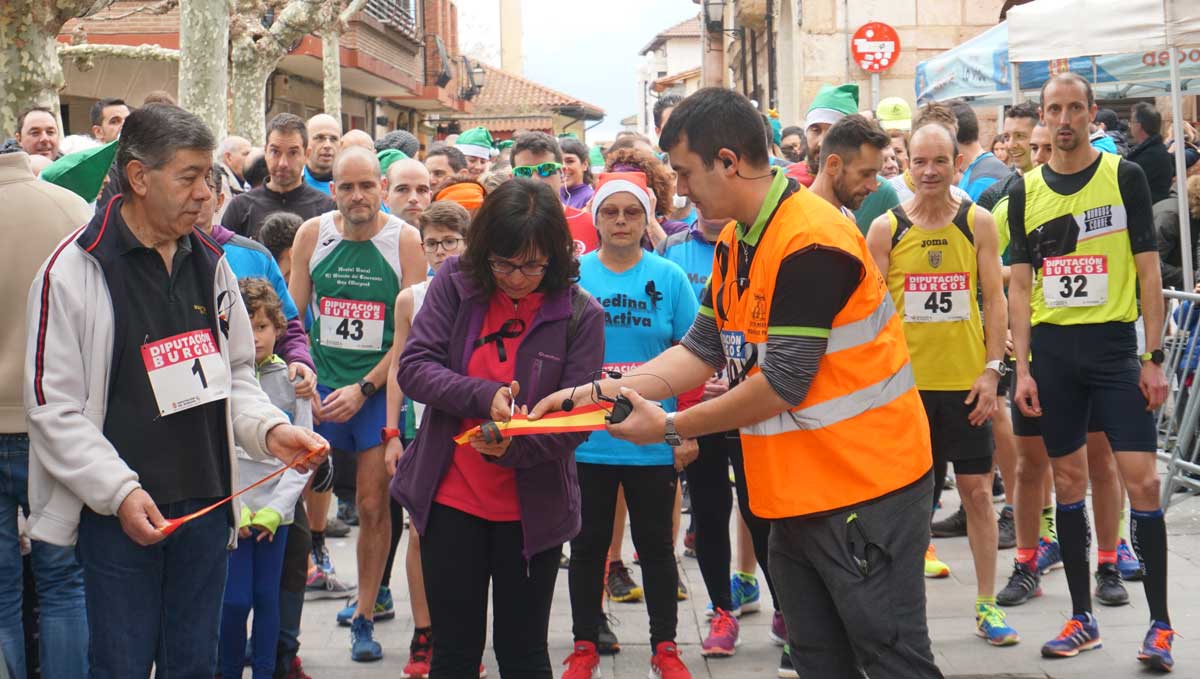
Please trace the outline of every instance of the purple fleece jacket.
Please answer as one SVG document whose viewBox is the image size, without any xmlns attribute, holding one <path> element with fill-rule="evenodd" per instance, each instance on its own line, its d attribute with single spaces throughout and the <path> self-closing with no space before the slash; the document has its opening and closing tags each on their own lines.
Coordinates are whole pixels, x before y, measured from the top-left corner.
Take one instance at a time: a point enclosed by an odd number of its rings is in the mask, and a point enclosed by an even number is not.
<svg viewBox="0 0 1200 679">
<path fill-rule="evenodd" d="M 414 527 L 424 536 L 434 497 L 452 461 L 456 446 L 452 439 L 461 432 L 463 418 L 489 419 L 492 399 L 502 384 L 465 375 L 488 305 L 488 298 L 460 268 L 456 257 L 443 263 L 430 285 L 420 314 L 416 316 L 405 348 L 399 360 L 398 382 L 405 395 L 428 406 L 416 438 L 404 453 L 390 487 L 391 495 L 410 512 Z M 516 437 L 496 464 L 515 469 L 524 541 L 522 550 L 525 559 L 572 539 L 580 530 L 580 494 L 573 451 L 587 437 L 587 432 Z M 578 286 L 547 294 L 516 354 L 515 379 L 520 383 L 518 405 L 533 405 L 555 390 L 586 383 L 601 366 L 604 352 L 604 311 L 592 298 L 579 319 L 574 337 L 568 340 L 567 332 L 574 294 L 582 294 Z"/>
<path fill-rule="evenodd" d="M 287 286 L 275 261 L 268 250 L 262 244 L 238 235 L 234 232 L 220 225 L 214 225 L 211 234 L 214 240 L 226 250 L 228 262 L 235 275 L 240 278 L 247 277 L 260 277 L 269 281 L 281 298 L 288 293 Z M 315 366 L 309 351 L 306 333 L 300 315 L 295 315 L 287 319 L 286 331 L 276 339 L 275 352 L 289 364 L 299 362 L 316 372 Z M 233 248 L 241 249 L 239 256 L 231 256 Z M 285 309 L 290 305 L 284 303 Z"/>
</svg>

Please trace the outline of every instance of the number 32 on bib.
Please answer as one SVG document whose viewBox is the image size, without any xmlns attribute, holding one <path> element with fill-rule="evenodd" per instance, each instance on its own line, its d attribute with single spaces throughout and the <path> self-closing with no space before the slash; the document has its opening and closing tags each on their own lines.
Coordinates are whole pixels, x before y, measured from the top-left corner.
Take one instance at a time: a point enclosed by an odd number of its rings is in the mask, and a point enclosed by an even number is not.
<svg viewBox="0 0 1200 679">
<path fill-rule="evenodd" d="M 382 349 L 386 309 L 382 302 L 349 300 L 327 297 L 320 300 L 320 343 L 324 346 L 334 348 L 367 351 L 378 351 Z"/>
<path fill-rule="evenodd" d="M 1070 307 L 1086 307 L 1102 305 L 1107 301 L 1108 281 L 1107 259 L 1106 255 L 1078 255 L 1046 258 L 1043 263 L 1043 295 L 1046 305 L 1053 308 Z"/>
<path fill-rule="evenodd" d="M 970 301 L 970 274 L 966 272 L 923 274 L 907 274 L 905 278 L 904 299 L 904 321 L 912 323 L 919 323 L 961 321 L 969 320 L 971 316 Z"/>
</svg>

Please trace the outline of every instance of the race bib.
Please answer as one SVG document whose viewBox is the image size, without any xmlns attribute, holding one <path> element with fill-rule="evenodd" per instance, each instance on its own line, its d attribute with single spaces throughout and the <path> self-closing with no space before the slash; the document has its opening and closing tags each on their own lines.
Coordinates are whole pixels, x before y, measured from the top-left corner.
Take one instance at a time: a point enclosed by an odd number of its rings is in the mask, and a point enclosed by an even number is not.
<svg viewBox="0 0 1200 679">
<path fill-rule="evenodd" d="M 320 341 L 323 346 L 333 348 L 367 351 L 378 351 L 382 349 L 386 311 L 385 305 L 380 302 L 350 300 L 326 297 L 320 300 Z"/>
<path fill-rule="evenodd" d="M 737 386 L 747 377 L 751 369 L 757 365 L 757 346 L 753 343 L 747 343 L 744 333 L 739 331 L 721 331 L 721 337 L 725 356 L 727 360 L 726 367 L 726 375 L 730 388 Z"/>
<path fill-rule="evenodd" d="M 965 272 L 957 273 L 906 274 L 904 292 L 905 322 L 916 323 L 965 321 L 970 319 L 970 274 Z"/>
<path fill-rule="evenodd" d="M 1043 263 L 1042 275 L 1043 294 L 1046 305 L 1053 308 L 1070 307 L 1088 307 L 1102 305 L 1107 301 L 1108 285 L 1107 257 L 1103 255 L 1047 257 Z"/>
<path fill-rule="evenodd" d="M 191 331 L 142 345 L 141 352 L 160 415 L 164 416 L 228 397 L 230 390 L 230 377 L 211 331 L 205 329 Z"/>
</svg>

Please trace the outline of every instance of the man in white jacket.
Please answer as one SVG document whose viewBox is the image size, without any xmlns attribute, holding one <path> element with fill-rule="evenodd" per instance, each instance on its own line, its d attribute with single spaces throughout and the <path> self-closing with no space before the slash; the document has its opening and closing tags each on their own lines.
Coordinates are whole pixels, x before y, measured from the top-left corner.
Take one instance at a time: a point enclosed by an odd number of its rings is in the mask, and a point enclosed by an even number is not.
<svg viewBox="0 0 1200 679">
<path fill-rule="evenodd" d="M 202 204 L 210 195 L 208 180 L 215 140 L 199 117 L 172 105 L 151 105 L 137 110 L 126 120 L 117 157 L 123 194 L 55 249 L 36 277 L 29 294 L 25 394 L 30 442 L 30 531 L 34 538 L 65 546 L 77 542 L 84 573 L 93 678 L 147 676 L 154 665 L 161 675 L 211 676 L 215 673 L 218 627 L 229 545 L 233 544 L 237 502 L 191 520 L 166 537 L 167 520 L 188 516 L 233 493 L 237 445 L 254 457 L 273 456 L 308 470 L 320 464 L 327 444 L 318 436 L 293 426 L 268 400 L 255 379 L 252 334 L 236 281 L 218 244 L 193 228 Z"/>
</svg>

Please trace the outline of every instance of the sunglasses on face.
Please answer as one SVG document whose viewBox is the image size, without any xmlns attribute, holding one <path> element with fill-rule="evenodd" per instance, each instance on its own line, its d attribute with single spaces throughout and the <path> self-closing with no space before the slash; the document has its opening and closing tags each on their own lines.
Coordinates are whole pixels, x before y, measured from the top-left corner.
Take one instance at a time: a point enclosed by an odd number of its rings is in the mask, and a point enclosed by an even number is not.
<svg viewBox="0 0 1200 679">
<path fill-rule="evenodd" d="M 622 209 L 614 206 L 606 206 L 599 209 L 598 214 L 601 218 L 611 221 L 617 219 L 623 212 L 626 221 L 633 222 L 640 222 L 645 220 L 645 211 L 640 207 L 633 206 Z"/>
<path fill-rule="evenodd" d="M 528 178 L 533 176 L 535 172 L 539 177 L 546 178 L 550 177 L 559 172 L 563 166 L 561 163 L 553 162 L 548 162 L 537 165 L 517 166 L 512 168 L 513 175 L 517 177 Z"/>
</svg>

